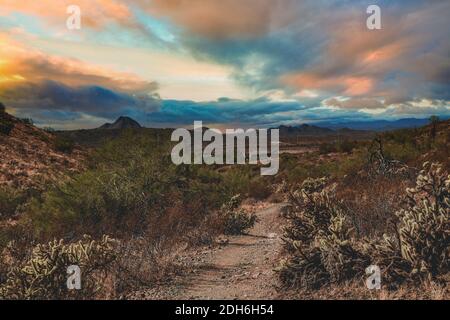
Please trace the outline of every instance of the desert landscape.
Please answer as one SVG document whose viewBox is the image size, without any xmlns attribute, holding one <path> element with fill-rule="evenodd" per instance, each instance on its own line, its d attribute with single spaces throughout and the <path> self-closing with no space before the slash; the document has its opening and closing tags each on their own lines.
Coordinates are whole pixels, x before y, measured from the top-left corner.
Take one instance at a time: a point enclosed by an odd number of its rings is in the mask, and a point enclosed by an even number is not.
<svg viewBox="0 0 450 320">
<path fill-rule="evenodd" d="M 339 312 L 335 307 L 317 307 L 313 300 L 393 300 L 449 300 L 450 262 L 450 1 L 228 0 L 0 0 L 0 303 L 11 304 L 16 312 L 16 300 L 63 300 L 69 304 L 94 300 L 94 304 L 120 305 L 144 306 L 146 314 L 162 310 L 164 318 L 241 316 L 282 317 L 309 304 L 315 311 Z"/>
<path fill-rule="evenodd" d="M 351 130 L 328 130 L 312 127 L 281 132 L 280 173 L 272 177 L 259 176 L 258 165 L 175 166 L 169 162 L 170 130 L 143 128 L 131 119 L 118 118 L 114 128 L 102 127 L 93 130 L 71 131 L 42 130 L 25 121 L 1 111 L 1 129 L 2 166 L 0 173 L 1 244 L 0 293 L 3 299 L 105 299 L 363 299 L 448 299 L 449 261 L 449 122 L 433 118 L 427 127 L 380 132 Z M 79 264 L 89 271 L 83 275 L 89 285 L 76 292 L 65 289 L 66 264 Z M 383 279 L 381 290 L 367 290 L 365 269 L 373 263 L 381 267 Z"/>
</svg>

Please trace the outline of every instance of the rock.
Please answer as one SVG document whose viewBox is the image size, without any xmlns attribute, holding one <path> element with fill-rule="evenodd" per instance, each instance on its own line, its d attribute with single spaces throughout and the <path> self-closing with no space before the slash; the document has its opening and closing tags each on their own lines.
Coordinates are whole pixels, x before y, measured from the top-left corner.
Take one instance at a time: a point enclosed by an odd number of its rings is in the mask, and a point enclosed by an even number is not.
<svg viewBox="0 0 450 320">
<path fill-rule="evenodd" d="M 219 237 L 216 241 L 217 244 L 222 245 L 228 245 L 229 243 L 229 239 L 224 237 Z"/>
</svg>

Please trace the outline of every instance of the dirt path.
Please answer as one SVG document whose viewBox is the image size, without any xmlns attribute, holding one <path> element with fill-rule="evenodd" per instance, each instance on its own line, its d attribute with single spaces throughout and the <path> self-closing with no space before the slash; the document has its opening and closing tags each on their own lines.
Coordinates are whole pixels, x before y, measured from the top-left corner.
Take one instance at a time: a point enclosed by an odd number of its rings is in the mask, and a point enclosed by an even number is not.
<svg viewBox="0 0 450 320">
<path fill-rule="evenodd" d="M 227 237 L 229 242 L 219 248 L 209 249 L 202 252 L 201 263 L 197 264 L 194 271 L 172 287 L 158 290 L 158 298 L 172 299 L 176 300 L 183 299 L 224 299 L 228 300 L 237 299 L 274 299 L 277 295 L 277 282 L 276 275 L 273 270 L 279 260 L 279 254 L 282 243 L 281 237 L 280 211 L 284 205 L 277 204 L 256 213 L 258 221 L 252 229 L 245 235 Z M 148 292 L 140 297 L 142 298 L 152 299 Z"/>
</svg>

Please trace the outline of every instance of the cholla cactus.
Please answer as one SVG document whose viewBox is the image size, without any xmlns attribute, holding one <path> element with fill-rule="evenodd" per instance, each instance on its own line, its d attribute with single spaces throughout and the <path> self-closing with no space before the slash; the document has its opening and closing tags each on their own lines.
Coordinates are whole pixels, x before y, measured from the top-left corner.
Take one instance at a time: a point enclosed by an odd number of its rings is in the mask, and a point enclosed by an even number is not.
<svg viewBox="0 0 450 320">
<path fill-rule="evenodd" d="M 279 266 L 275 270 L 278 274 L 280 279 L 284 286 L 289 287 L 306 287 L 315 289 L 320 287 L 329 282 L 329 275 L 322 262 L 322 255 L 320 249 L 316 247 L 314 247 L 304 253 L 300 246 L 297 252 L 286 259 L 282 260 Z"/>
<path fill-rule="evenodd" d="M 397 237 L 385 235 L 383 241 L 367 241 L 365 247 L 366 252 L 372 256 L 372 261 L 381 268 L 386 283 L 394 287 L 398 284 L 408 280 L 421 279 L 431 279 L 441 274 L 448 272 L 449 268 L 450 238 L 450 222 L 449 218 L 450 210 L 450 175 L 443 171 L 440 164 L 426 162 L 417 178 L 415 187 L 407 190 L 407 208 L 395 212 L 399 219 Z"/>
<path fill-rule="evenodd" d="M 411 264 L 403 258 L 400 251 L 398 239 L 394 236 L 390 236 L 385 234 L 381 240 L 365 239 L 363 245 L 365 254 L 371 257 L 371 263 L 379 266 L 382 271 L 383 283 L 389 287 L 394 288 L 399 284 L 410 278 Z"/>
<path fill-rule="evenodd" d="M 290 193 L 290 197 L 291 211 L 285 216 L 290 222 L 289 226 L 284 229 L 284 239 L 288 250 L 294 249 L 299 246 L 309 246 L 316 238 L 319 234 L 323 236 L 329 233 L 329 228 L 332 218 L 340 215 L 342 210 L 339 203 L 335 198 L 335 186 L 326 187 L 327 179 L 323 178 L 320 179 L 309 179 L 305 180 L 299 190 Z"/>
<path fill-rule="evenodd" d="M 241 202 L 240 195 L 234 195 L 228 202 L 224 204 L 221 210 L 220 214 L 224 221 L 224 231 L 226 234 L 230 234 L 234 235 L 243 233 L 244 231 L 253 227 L 257 220 L 256 215 L 247 213 L 238 209 Z"/>
<path fill-rule="evenodd" d="M 336 185 L 327 186 L 327 181 L 324 177 L 320 179 L 307 179 L 298 191 L 291 193 L 291 199 L 292 211 L 286 216 L 290 221 L 289 227 L 285 228 L 284 238 L 288 251 L 292 254 L 289 259 L 282 261 L 281 265 L 277 270 L 283 283 L 288 286 L 319 287 L 329 282 L 336 282 L 351 278 L 363 273 L 369 259 L 355 248 L 351 236 L 353 230 L 350 222 L 343 209 L 341 202 L 336 199 L 335 192 Z"/>
<path fill-rule="evenodd" d="M 278 184 L 274 184 L 272 188 L 273 194 L 279 195 L 282 202 L 284 202 L 288 201 L 288 196 L 289 186 L 285 179 L 279 183 Z"/>
<path fill-rule="evenodd" d="M 50 299 L 73 298 L 91 298 L 99 288 L 98 276 L 107 271 L 111 267 L 111 263 L 115 260 L 115 247 L 116 241 L 106 236 L 100 241 L 91 240 L 89 237 L 85 236 L 85 238 L 75 243 L 65 244 L 63 240 L 55 240 L 43 245 L 41 244 L 34 247 L 28 260 L 27 260 L 19 266 L 12 267 L 7 276 L 6 282 L 0 286 L 0 298 L 7 299 Z M 67 275 L 67 267 L 71 265 L 76 265 L 80 267 L 82 271 L 83 288 L 79 291 L 69 292 L 66 285 Z"/>
<path fill-rule="evenodd" d="M 408 279 L 431 279 L 448 272 L 450 268 L 449 256 L 450 252 L 450 175 L 438 164 L 425 163 L 417 179 L 415 188 L 407 190 L 408 198 L 408 207 L 395 213 L 399 219 L 397 235 L 385 235 L 383 240 L 356 239 L 352 235 L 352 225 L 341 203 L 336 199 L 333 186 L 327 188 L 325 179 L 312 180 L 308 179 L 298 191 L 291 193 L 291 211 L 286 217 L 291 221 L 284 234 L 287 249 L 292 254 L 278 269 L 282 282 L 287 285 L 317 287 L 330 282 L 336 282 L 357 277 L 362 274 L 368 265 L 375 264 L 381 268 L 385 285 L 393 287 Z"/>
<path fill-rule="evenodd" d="M 318 237 L 319 246 L 322 259 L 321 258 L 322 263 L 329 274 L 330 282 L 337 282 L 353 278 L 363 273 L 365 269 L 369 264 L 370 259 L 358 249 L 357 245 L 351 237 L 353 229 L 347 217 L 340 212 L 337 216 L 333 216 L 330 221 L 330 225 L 328 229 L 328 233 Z"/>
<path fill-rule="evenodd" d="M 417 179 L 415 188 L 407 189 L 409 204 L 409 208 L 400 210 L 396 214 L 400 220 L 399 231 L 401 256 L 412 265 L 412 275 L 417 274 L 429 277 L 433 277 L 445 270 L 448 271 L 450 266 L 449 260 L 450 246 L 450 175 L 443 171 L 441 164 L 426 162 Z"/>
</svg>

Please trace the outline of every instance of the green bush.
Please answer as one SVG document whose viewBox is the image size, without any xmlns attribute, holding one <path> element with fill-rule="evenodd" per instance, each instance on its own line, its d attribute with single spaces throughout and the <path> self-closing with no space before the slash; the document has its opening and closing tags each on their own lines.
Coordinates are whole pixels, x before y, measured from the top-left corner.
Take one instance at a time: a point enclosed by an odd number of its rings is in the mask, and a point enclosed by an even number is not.
<svg viewBox="0 0 450 320">
<path fill-rule="evenodd" d="M 386 157 L 389 159 L 394 159 L 402 162 L 407 163 L 418 158 L 421 154 L 420 150 L 415 145 L 407 143 L 405 144 L 394 143 L 386 144 L 385 149 Z"/>
<path fill-rule="evenodd" d="M 34 125 L 34 122 L 32 118 L 20 118 L 19 120 L 23 123 L 28 125 L 32 125 L 30 126 Z"/>
<path fill-rule="evenodd" d="M 25 201 L 25 196 L 23 192 L 13 188 L 5 186 L 0 186 L 0 220 L 11 217 L 16 213 L 16 209 Z"/>
<path fill-rule="evenodd" d="M 73 150 L 75 146 L 75 142 L 71 139 L 67 137 L 63 136 L 56 136 L 54 143 L 55 150 L 60 152 L 67 153 L 71 153 Z"/>
<path fill-rule="evenodd" d="M 14 123 L 10 120 L 6 118 L 4 118 L 0 113 L 0 133 L 8 136 L 14 127 Z"/>
<path fill-rule="evenodd" d="M 267 177 L 257 177 L 250 181 L 248 185 L 248 191 L 247 195 L 252 198 L 258 200 L 264 200 L 268 198 L 272 193 L 272 189 L 271 184 L 268 180 Z"/>
<path fill-rule="evenodd" d="M 100 235 L 106 233 L 115 235 L 143 234 L 151 223 L 159 223 L 165 219 L 167 213 L 172 210 L 184 211 L 180 221 L 172 221 L 172 225 L 195 225 L 201 222 L 205 216 L 220 208 L 226 198 L 226 188 L 219 175 L 206 168 L 195 166 L 176 166 L 171 162 L 168 145 L 159 144 L 152 137 L 125 133 L 122 137 L 105 145 L 94 153 L 88 162 L 88 170 L 31 200 L 26 208 L 26 216 L 37 236 L 45 238 L 61 237 L 78 232 Z"/>
<path fill-rule="evenodd" d="M 357 142 L 355 141 L 351 141 L 347 139 L 342 140 L 338 141 L 337 146 L 338 150 L 343 153 L 351 153 L 357 146 Z"/>
<path fill-rule="evenodd" d="M 103 280 L 111 268 L 116 257 L 115 251 L 116 241 L 105 236 L 99 241 L 93 240 L 87 237 L 77 242 L 67 244 L 62 240 L 55 240 L 43 245 L 38 245 L 34 247 L 29 257 L 15 265 L 11 266 L 5 282 L 0 285 L 0 299 L 68 299 L 72 298 L 81 299 L 93 299 L 103 284 Z M 67 268 L 72 265 L 77 265 L 81 270 L 81 290 L 67 290 Z M 9 250 L 14 251 L 13 243 Z"/>
<path fill-rule="evenodd" d="M 220 215 L 224 222 L 224 230 L 225 234 L 236 235 L 244 233 L 247 230 L 253 227 L 257 220 L 256 215 L 247 213 L 239 209 L 240 201 L 240 197 L 241 196 L 237 195 L 233 197 L 222 207 Z"/>
<path fill-rule="evenodd" d="M 334 153 L 338 151 L 338 149 L 334 143 L 328 143 L 324 142 L 319 145 L 319 154 L 325 154 Z"/>
</svg>

